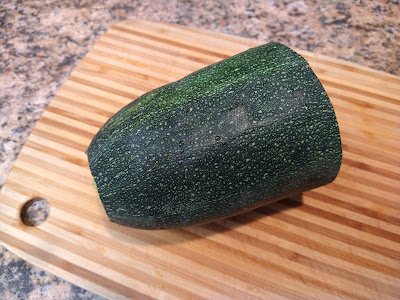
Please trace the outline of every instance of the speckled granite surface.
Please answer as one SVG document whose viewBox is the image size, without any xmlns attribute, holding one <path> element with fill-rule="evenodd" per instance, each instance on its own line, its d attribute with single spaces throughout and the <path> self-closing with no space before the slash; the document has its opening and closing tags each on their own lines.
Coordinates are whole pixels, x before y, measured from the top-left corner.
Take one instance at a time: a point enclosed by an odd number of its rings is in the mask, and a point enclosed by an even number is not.
<svg viewBox="0 0 400 300">
<path fill-rule="evenodd" d="M 135 1 L 106 0 L 102 1 L 22 1 L 2 0 L 0 4 L 0 188 L 24 142 L 57 89 L 66 79 L 73 68 L 102 34 L 117 21 L 130 17 L 169 22 L 267 41 L 280 41 L 290 46 L 356 62 L 369 67 L 400 75 L 400 0 L 308 1 L 238 1 L 176 1 L 153 1 L 149 0 Z M 0 246 L 0 299 L 103 299 L 57 278 L 28 264 Z"/>
<path fill-rule="evenodd" d="M 8 251 L 3 248 L 0 251 L 0 299 L 4 300 L 13 299 L 24 300 L 33 299 L 37 300 L 46 299 L 87 299 L 100 300 L 104 298 L 87 291 L 70 283 L 44 271 L 32 266 L 23 260 L 18 258 L 9 251 Z"/>
</svg>

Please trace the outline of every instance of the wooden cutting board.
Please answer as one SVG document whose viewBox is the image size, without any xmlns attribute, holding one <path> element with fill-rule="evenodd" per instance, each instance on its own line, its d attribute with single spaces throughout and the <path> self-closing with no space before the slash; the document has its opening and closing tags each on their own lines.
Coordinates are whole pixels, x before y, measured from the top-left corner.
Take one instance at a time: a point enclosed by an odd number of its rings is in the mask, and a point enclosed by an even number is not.
<svg viewBox="0 0 400 300">
<path fill-rule="evenodd" d="M 194 226 L 180 230 L 142 231 L 123 227 L 109 222 L 93 186 L 85 151 L 93 136 L 107 119 L 122 107 L 145 92 L 178 79 L 198 69 L 260 44 L 260 42 L 167 24 L 130 20 L 114 25 L 96 44 L 60 89 L 26 143 L 1 192 L 0 209 L 0 241 L 8 248 L 26 260 L 71 282 L 109 298 L 157 299 L 281 299 L 395 299 L 400 297 L 400 78 L 353 64 L 301 51 L 321 80 L 331 99 L 338 118 L 343 144 L 343 164 L 338 178 L 329 185 L 304 193 L 301 198 L 287 199 L 239 216 L 203 226 Z M 37 227 L 27 227 L 21 223 L 19 216 L 21 206 L 35 195 L 45 197 L 51 203 L 51 213 L 46 222 Z"/>
</svg>

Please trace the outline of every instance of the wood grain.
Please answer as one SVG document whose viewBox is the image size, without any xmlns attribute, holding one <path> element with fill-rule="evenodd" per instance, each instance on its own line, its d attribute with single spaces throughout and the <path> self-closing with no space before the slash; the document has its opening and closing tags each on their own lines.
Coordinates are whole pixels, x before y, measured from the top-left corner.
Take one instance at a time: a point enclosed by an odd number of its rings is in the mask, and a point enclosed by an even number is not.
<svg viewBox="0 0 400 300">
<path fill-rule="evenodd" d="M 336 111 L 343 142 L 343 164 L 338 177 L 333 183 L 305 193 L 300 197 L 284 200 L 238 216 L 210 224 L 166 231 L 140 231 L 110 223 L 99 201 L 88 166 L 85 151 L 93 136 L 107 119 L 122 107 L 147 91 L 176 80 L 200 68 L 260 44 L 260 42 L 167 24 L 129 20 L 113 26 L 95 45 L 59 90 L 22 150 L 1 192 L 0 205 L 0 241 L 19 256 L 63 278 L 109 298 L 118 299 L 347 299 L 399 299 L 400 292 L 400 78 L 350 63 L 301 51 L 323 83 Z M 45 197 L 51 204 L 51 213 L 46 222 L 38 227 L 26 227 L 18 217 L 23 203 L 35 196 Z"/>
</svg>

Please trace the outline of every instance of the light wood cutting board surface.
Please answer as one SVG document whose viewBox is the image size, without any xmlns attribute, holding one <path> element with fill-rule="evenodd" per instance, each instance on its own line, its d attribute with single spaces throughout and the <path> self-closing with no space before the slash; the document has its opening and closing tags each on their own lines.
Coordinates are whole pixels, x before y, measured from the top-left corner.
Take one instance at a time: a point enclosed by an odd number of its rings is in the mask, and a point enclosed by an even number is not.
<svg viewBox="0 0 400 300">
<path fill-rule="evenodd" d="M 85 152 L 92 138 L 105 121 L 121 108 L 147 91 L 176 80 L 198 69 L 260 44 L 260 42 L 166 24 L 129 20 L 114 26 L 100 39 L 59 90 L 22 150 L 1 192 L 0 203 L 0 241 L 13 252 L 32 263 L 78 285 L 110 298 L 163 299 L 400 299 L 400 78 L 353 64 L 301 51 L 321 81 L 332 101 L 338 119 L 343 145 L 343 164 L 337 179 L 329 185 L 304 193 L 301 198 L 287 199 L 239 216 L 206 225 L 166 231 L 142 231 L 124 227 L 109 222 L 93 186 Z M 35 196 L 47 198 L 51 205 L 51 213 L 46 222 L 37 227 L 27 227 L 20 222 L 19 213 L 23 203 Z"/>
</svg>

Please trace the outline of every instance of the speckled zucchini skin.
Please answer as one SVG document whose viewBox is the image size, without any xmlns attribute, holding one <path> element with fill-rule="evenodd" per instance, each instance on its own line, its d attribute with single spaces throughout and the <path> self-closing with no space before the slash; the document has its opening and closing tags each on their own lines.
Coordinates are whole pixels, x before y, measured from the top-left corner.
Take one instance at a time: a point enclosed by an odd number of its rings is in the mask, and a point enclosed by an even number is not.
<svg viewBox="0 0 400 300">
<path fill-rule="evenodd" d="M 329 99 L 321 84 L 305 60 L 289 48 L 279 43 L 270 43 L 246 51 L 193 73 L 178 81 L 164 86 L 145 94 L 122 109 L 103 126 L 93 139 L 87 151 L 90 167 L 103 205 L 111 221 L 128 226 L 143 229 L 157 229 L 176 228 L 211 221 L 236 214 L 267 203 L 329 183 L 337 176 L 342 158 L 340 134 L 334 111 Z"/>
</svg>

